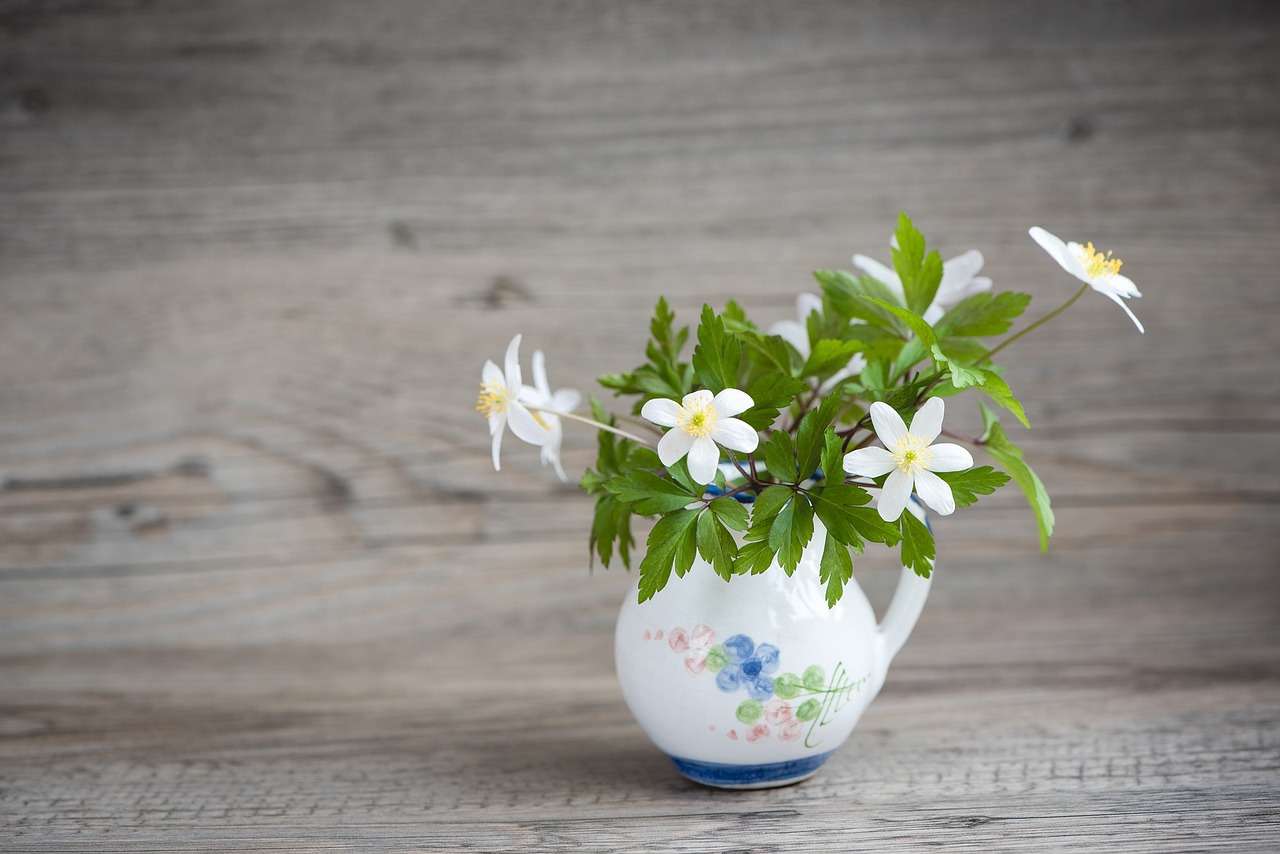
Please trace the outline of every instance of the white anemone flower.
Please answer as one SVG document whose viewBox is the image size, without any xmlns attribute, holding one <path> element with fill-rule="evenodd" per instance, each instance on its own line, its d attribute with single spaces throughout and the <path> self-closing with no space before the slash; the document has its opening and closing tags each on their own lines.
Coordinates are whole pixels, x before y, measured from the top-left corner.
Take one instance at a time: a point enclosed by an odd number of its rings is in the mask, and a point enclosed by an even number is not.
<svg viewBox="0 0 1280 854">
<path fill-rule="evenodd" d="M 1123 300 L 1131 298 L 1140 298 L 1141 294 L 1132 280 L 1118 272 L 1123 262 L 1113 257 L 1110 251 L 1104 254 L 1095 250 L 1092 241 L 1083 246 L 1075 242 L 1065 242 L 1041 227 L 1031 227 L 1028 233 L 1065 271 L 1111 299 L 1121 307 L 1141 332 L 1145 331 L 1141 323 Z"/>
<path fill-rule="evenodd" d="M 807 321 L 811 313 L 822 310 L 822 299 L 812 293 L 802 293 L 797 296 L 796 303 L 798 321 L 784 320 L 771 325 L 769 334 L 781 337 L 795 348 L 802 358 L 807 359 L 811 353 Z M 849 377 L 857 375 L 866 367 L 866 362 L 862 354 L 855 354 L 849 361 L 847 365 L 822 383 L 819 389 L 824 394 Z"/>
<path fill-rule="evenodd" d="M 663 466 L 670 466 L 687 455 L 687 465 L 690 477 L 700 485 L 713 482 L 720 455 L 718 444 L 735 451 L 750 453 L 758 448 L 759 434 L 744 421 L 733 417 L 751 408 L 755 403 L 749 395 L 739 389 L 727 388 L 716 394 L 704 389 L 685 395 L 680 403 L 670 399 L 653 399 L 644 404 L 640 415 L 653 423 L 670 428 L 659 441 L 657 451 Z"/>
<path fill-rule="evenodd" d="M 501 370 L 489 359 L 483 367 L 481 389 L 476 408 L 487 417 L 492 438 L 492 454 L 495 470 L 500 470 L 500 446 L 505 427 L 509 424 L 513 433 L 523 441 L 541 447 L 551 440 L 551 432 L 519 399 L 523 387 L 518 352 L 521 337 L 518 333 L 510 342 L 505 357 L 505 370 Z"/>
<path fill-rule="evenodd" d="M 933 473 L 965 470 L 973 465 L 972 455 L 964 448 L 953 443 L 931 444 L 941 432 L 944 404 L 940 398 L 931 398 L 915 413 L 909 430 L 894 409 L 883 402 L 872 403 L 870 413 L 876 434 L 885 448 L 869 447 L 856 450 L 846 455 L 843 464 L 845 471 L 851 475 L 873 478 L 889 473 L 880 494 L 877 507 L 882 520 L 893 522 L 899 518 L 914 489 L 926 505 L 941 515 L 949 515 L 955 511 L 954 496 L 950 485 Z"/>
<path fill-rule="evenodd" d="M 520 401 L 535 410 L 532 415 L 546 427 L 550 435 L 547 442 L 540 447 L 542 464 L 551 464 L 560 480 L 564 482 L 568 480 L 560 461 L 559 455 L 563 434 L 563 428 L 557 413 L 565 414 L 574 412 L 581 403 L 581 394 L 575 389 L 562 389 L 552 392 L 547 379 L 544 353 L 537 349 L 532 358 L 533 386 L 525 385 L 521 390 Z"/>
<path fill-rule="evenodd" d="M 991 290 L 993 284 L 990 278 L 977 276 L 984 263 L 984 257 L 979 250 L 971 250 L 943 263 L 943 272 L 941 281 L 931 304 L 922 315 L 927 323 L 934 324 L 945 314 L 946 310 L 975 294 Z M 866 256 L 858 254 L 852 258 L 855 268 L 888 286 L 905 303 L 905 292 L 900 278 L 894 270 Z"/>
</svg>

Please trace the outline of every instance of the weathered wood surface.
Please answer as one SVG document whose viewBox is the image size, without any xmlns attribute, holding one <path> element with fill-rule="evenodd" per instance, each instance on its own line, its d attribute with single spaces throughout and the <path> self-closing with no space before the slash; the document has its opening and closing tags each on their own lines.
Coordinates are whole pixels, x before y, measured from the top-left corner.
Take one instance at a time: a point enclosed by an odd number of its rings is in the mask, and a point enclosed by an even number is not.
<svg viewBox="0 0 1280 854">
<path fill-rule="evenodd" d="M 0 849 L 17 851 L 322 850 L 811 850 L 945 847 L 957 850 L 1276 850 L 1280 845 L 1280 579 L 1277 575 L 1280 434 L 1276 267 L 1280 209 L 1280 12 L 1268 3 L 299 3 L 0 2 Z M 896 211 L 907 209 L 946 254 L 983 247 L 993 278 L 1028 289 L 1044 312 L 1072 287 L 1024 233 L 1033 223 L 1114 247 L 1143 290 L 1144 337 L 1107 300 L 1092 296 L 1018 350 L 1010 375 L 1037 426 L 1024 442 L 1057 499 L 1060 531 L 1047 558 L 1038 555 L 1029 515 L 1011 493 L 938 525 L 944 564 L 922 621 L 850 744 L 811 782 L 779 791 L 725 795 L 681 782 L 631 721 L 612 677 L 611 622 L 633 576 L 586 570 L 587 501 L 510 439 L 501 477 L 490 471 L 487 434 L 472 407 L 479 369 L 517 330 L 548 353 L 553 382 L 589 390 L 594 375 L 636 362 L 652 302 L 664 293 L 684 315 L 733 295 L 764 320 L 786 317 L 811 268 L 845 265 L 853 250 L 883 256 Z M 592 440 L 571 430 L 565 459 L 577 471 L 590 461 Z M 866 571 L 863 583 L 882 604 L 893 576 Z"/>
</svg>

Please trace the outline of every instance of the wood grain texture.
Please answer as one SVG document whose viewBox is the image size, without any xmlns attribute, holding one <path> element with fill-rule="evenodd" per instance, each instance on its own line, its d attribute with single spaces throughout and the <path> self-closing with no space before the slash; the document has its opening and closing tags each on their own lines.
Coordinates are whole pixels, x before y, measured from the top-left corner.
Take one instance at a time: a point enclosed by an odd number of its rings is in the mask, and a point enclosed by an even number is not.
<svg viewBox="0 0 1280 854">
<path fill-rule="evenodd" d="M 18 851 L 666 851 L 995 850 L 1272 851 L 1280 847 L 1280 392 L 1276 236 L 1280 231 L 1280 7 L 1268 2 L 932 3 L 225 2 L 0 2 L 0 849 Z M 1033 223 L 1113 247 L 1142 289 L 1143 336 L 1108 302 L 1093 296 L 1019 348 L 1008 375 L 1036 426 L 1022 441 L 1055 497 L 1059 533 L 1043 558 L 1019 496 L 1004 493 L 938 526 L 943 565 L 923 619 L 853 738 L 814 780 L 778 791 L 726 795 L 682 782 L 631 721 L 612 676 L 612 622 L 634 576 L 586 568 L 587 501 L 512 440 L 498 477 L 473 402 L 479 367 L 517 331 L 548 354 L 553 383 L 591 390 L 594 376 L 638 361 L 651 304 L 664 293 L 685 319 L 732 296 L 763 321 L 787 317 L 812 268 L 846 266 L 853 250 L 884 257 L 896 211 L 908 210 L 946 257 L 980 246 L 995 281 L 1033 293 L 1033 312 L 1052 308 L 1072 287 L 1024 234 Z M 877 604 L 888 599 L 893 573 L 865 567 L 858 577 Z M 571 471 L 590 463 L 593 440 L 571 430 L 564 453 Z"/>
</svg>

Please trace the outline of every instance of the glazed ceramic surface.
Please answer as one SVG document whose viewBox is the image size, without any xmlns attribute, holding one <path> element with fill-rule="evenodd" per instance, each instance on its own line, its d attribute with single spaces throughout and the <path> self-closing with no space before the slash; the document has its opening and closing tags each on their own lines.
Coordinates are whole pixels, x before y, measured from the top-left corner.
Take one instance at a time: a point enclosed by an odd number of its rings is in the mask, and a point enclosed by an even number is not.
<svg viewBox="0 0 1280 854">
<path fill-rule="evenodd" d="M 884 621 L 879 625 L 864 593 L 851 581 L 836 608 L 828 608 L 819 578 L 819 563 L 826 532 L 815 519 L 815 535 L 796 572 L 789 578 L 776 564 L 760 575 L 736 577 L 727 583 L 700 559 L 683 578 L 674 578 L 651 600 L 638 604 L 634 590 L 621 608 L 616 631 L 616 664 L 622 691 L 629 707 L 651 740 L 669 756 L 681 773 L 697 782 L 725 788 L 756 788 L 789 784 L 808 777 L 844 742 L 885 681 L 888 665 L 911 631 L 924 603 L 931 582 L 904 568 Z"/>
</svg>

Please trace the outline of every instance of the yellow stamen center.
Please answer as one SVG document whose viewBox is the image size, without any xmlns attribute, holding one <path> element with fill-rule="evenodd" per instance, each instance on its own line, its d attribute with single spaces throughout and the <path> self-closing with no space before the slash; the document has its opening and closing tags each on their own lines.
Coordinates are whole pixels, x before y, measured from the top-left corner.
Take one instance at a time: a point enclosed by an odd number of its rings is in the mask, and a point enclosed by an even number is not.
<svg viewBox="0 0 1280 854">
<path fill-rule="evenodd" d="M 495 415 L 505 411 L 510 401 L 507 389 L 499 383 L 495 382 L 481 384 L 481 389 L 476 408 L 484 414 L 486 418 L 491 418 Z"/>
<path fill-rule="evenodd" d="M 1090 242 L 1078 249 L 1077 256 L 1084 267 L 1088 276 L 1095 279 L 1102 277 L 1110 278 L 1117 274 L 1123 263 L 1120 259 L 1112 257 L 1112 251 L 1108 251 L 1104 254 L 1095 250 L 1094 245 Z"/>
<path fill-rule="evenodd" d="M 895 462 L 899 470 L 911 476 L 915 475 L 921 470 L 927 468 L 932 459 L 932 453 L 929 449 L 929 443 L 921 436 L 909 432 L 897 440 L 891 451 Z"/>
<path fill-rule="evenodd" d="M 711 403 L 699 401 L 688 407 L 682 407 L 682 411 L 677 424 L 684 432 L 697 438 L 701 438 L 710 434 L 716 423 L 718 415 Z"/>
</svg>

